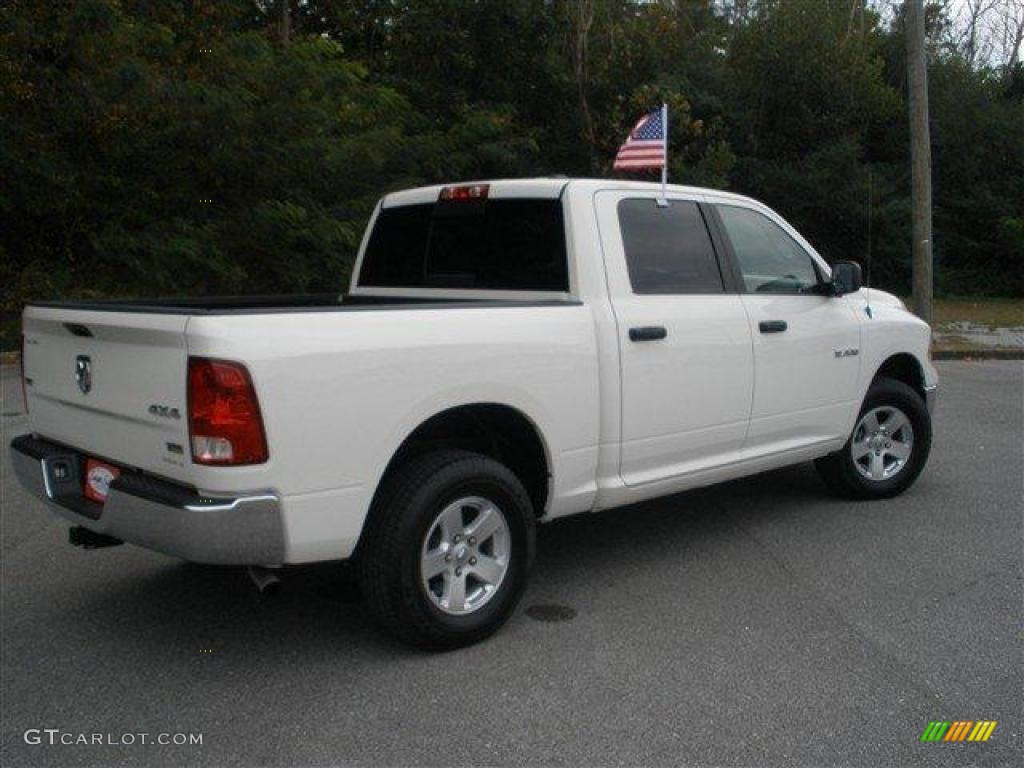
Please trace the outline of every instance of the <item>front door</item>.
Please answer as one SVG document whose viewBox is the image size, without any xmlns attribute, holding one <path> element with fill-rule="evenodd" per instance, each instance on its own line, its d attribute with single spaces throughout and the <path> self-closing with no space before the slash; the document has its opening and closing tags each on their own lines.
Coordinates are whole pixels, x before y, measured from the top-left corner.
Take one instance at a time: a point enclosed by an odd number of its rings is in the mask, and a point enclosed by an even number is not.
<svg viewBox="0 0 1024 768">
<path fill-rule="evenodd" d="M 765 455 L 844 439 L 857 391 L 859 372 L 860 323 L 854 306 L 845 299 L 828 295 L 821 268 L 807 250 L 772 217 L 756 208 L 739 203 L 715 205 L 732 257 L 753 340 L 756 382 L 746 449 L 747 455 Z"/>
<path fill-rule="evenodd" d="M 654 193 L 608 191 L 597 194 L 596 202 L 607 275 L 618 332 L 621 372 L 621 435 L 620 474 L 629 487 L 674 478 L 736 460 L 743 445 L 753 394 L 753 363 L 750 330 L 741 297 L 735 293 L 719 263 L 698 198 L 674 197 L 668 206 L 659 206 Z"/>
</svg>

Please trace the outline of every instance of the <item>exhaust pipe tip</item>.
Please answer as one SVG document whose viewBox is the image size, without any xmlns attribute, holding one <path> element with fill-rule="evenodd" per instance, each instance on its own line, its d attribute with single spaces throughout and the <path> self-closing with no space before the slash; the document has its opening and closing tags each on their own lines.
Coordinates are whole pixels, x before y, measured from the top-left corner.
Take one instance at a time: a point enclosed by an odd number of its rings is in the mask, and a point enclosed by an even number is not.
<svg viewBox="0 0 1024 768">
<path fill-rule="evenodd" d="M 281 581 L 275 572 L 271 569 L 260 566 L 248 566 L 248 574 L 256 589 L 260 597 L 270 597 L 275 595 L 281 591 Z"/>
</svg>

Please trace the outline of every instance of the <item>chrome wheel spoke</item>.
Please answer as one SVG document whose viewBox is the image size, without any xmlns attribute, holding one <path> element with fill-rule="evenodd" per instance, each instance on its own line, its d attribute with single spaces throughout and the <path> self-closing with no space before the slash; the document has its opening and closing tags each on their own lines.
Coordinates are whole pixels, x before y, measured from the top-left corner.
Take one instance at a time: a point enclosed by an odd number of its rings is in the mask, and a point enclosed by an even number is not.
<svg viewBox="0 0 1024 768">
<path fill-rule="evenodd" d="M 472 566 L 472 572 L 478 579 L 491 585 L 496 585 L 501 579 L 505 571 L 505 565 L 501 563 L 496 559 L 485 555 L 479 555 L 476 565 Z"/>
<path fill-rule="evenodd" d="M 878 414 L 881 409 L 874 409 L 865 415 L 862 420 L 860 425 L 864 427 L 866 433 L 871 434 L 877 432 L 879 428 Z"/>
<path fill-rule="evenodd" d="M 446 551 L 440 549 L 429 551 L 422 559 L 422 572 L 425 579 L 432 579 L 445 571 L 448 567 L 449 563 L 445 561 L 447 555 Z"/>
<path fill-rule="evenodd" d="M 885 469 L 884 458 L 880 453 L 876 452 L 871 456 L 870 469 L 871 479 L 878 481 L 884 479 L 885 473 Z"/>
<path fill-rule="evenodd" d="M 899 460 L 906 460 L 909 458 L 911 451 L 911 445 L 897 441 L 893 441 L 890 446 L 886 451 L 887 454 Z"/>
<path fill-rule="evenodd" d="M 885 424 L 886 429 L 890 435 L 895 435 L 899 433 L 905 428 L 909 426 L 909 422 L 905 415 L 899 411 L 894 411 Z"/>
<path fill-rule="evenodd" d="M 854 442 L 851 446 L 851 451 L 854 461 L 859 461 L 872 452 L 871 448 L 866 441 Z"/>
<path fill-rule="evenodd" d="M 441 513 L 439 520 L 439 524 L 443 540 L 450 541 L 457 535 L 462 535 L 464 532 L 463 527 L 462 508 L 457 504 L 452 504 Z"/>
<path fill-rule="evenodd" d="M 456 577 L 454 574 L 445 577 L 445 589 L 441 600 L 443 605 L 453 612 L 461 612 L 465 609 L 466 597 L 466 577 L 464 573 Z"/>
<path fill-rule="evenodd" d="M 488 540 L 497 531 L 504 526 L 504 522 L 501 518 L 501 513 L 492 505 L 481 509 L 478 516 L 466 529 L 466 535 L 474 537 L 478 543 L 482 543 Z"/>
</svg>

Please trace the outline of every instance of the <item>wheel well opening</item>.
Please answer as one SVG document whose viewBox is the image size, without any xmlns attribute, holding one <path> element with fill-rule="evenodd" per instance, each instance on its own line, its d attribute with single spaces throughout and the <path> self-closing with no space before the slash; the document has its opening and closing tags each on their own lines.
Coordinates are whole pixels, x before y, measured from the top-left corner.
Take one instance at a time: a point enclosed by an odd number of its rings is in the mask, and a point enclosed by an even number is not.
<svg viewBox="0 0 1024 768">
<path fill-rule="evenodd" d="M 923 399 L 925 397 L 924 380 L 923 372 L 918 362 L 911 354 L 901 353 L 888 358 L 877 371 L 875 379 L 883 377 L 898 380 L 908 385 L 920 394 Z"/>
<path fill-rule="evenodd" d="M 522 482 L 532 502 L 535 513 L 539 518 L 544 513 L 548 499 L 550 474 L 544 445 L 534 425 L 519 411 L 511 407 L 497 404 L 474 404 L 450 409 L 431 417 L 408 436 L 389 463 L 381 482 L 382 486 L 392 472 L 414 456 L 433 450 L 448 448 L 464 449 L 485 455 L 507 466 Z"/>
</svg>

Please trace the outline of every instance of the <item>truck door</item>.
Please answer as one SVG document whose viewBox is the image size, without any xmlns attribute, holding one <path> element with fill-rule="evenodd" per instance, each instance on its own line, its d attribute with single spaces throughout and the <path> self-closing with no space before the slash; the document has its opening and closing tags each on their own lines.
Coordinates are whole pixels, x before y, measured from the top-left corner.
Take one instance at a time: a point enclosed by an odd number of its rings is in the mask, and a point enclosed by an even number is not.
<svg viewBox="0 0 1024 768">
<path fill-rule="evenodd" d="M 753 363 L 751 335 L 745 308 L 716 252 L 703 208 L 698 198 L 671 195 L 668 206 L 659 205 L 654 192 L 608 190 L 594 196 L 608 283 L 617 325 L 621 371 L 621 435 L 620 474 L 629 487 L 674 478 L 737 460 L 747 431 L 753 393 Z"/>
<path fill-rule="evenodd" d="M 855 308 L 845 299 L 826 294 L 822 272 L 808 251 L 769 214 L 742 203 L 720 204 L 707 212 L 721 221 L 725 248 L 731 253 L 744 305 L 749 316 L 754 349 L 756 385 L 746 450 L 749 455 L 771 454 L 845 439 L 851 414 L 855 412 L 859 374 L 860 321 Z"/>
</svg>

